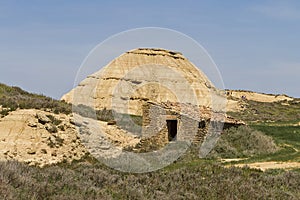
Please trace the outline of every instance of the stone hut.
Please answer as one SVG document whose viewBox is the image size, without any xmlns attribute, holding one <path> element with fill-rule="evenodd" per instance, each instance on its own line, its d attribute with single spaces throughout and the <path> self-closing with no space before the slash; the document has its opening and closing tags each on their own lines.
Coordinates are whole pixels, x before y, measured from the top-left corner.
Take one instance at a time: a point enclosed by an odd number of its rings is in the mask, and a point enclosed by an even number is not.
<svg viewBox="0 0 300 200">
<path fill-rule="evenodd" d="M 223 126 L 226 127 L 239 125 L 243 123 L 230 118 L 226 116 L 224 100 L 227 97 L 225 92 L 214 87 L 205 74 L 180 53 L 163 49 L 143 48 L 139 48 L 127 52 L 121 55 L 97 72 L 89 76 L 76 87 L 62 97 L 62 100 L 77 105 L 83 104 L 92 108 L 98 112 L 110 110 L 118 116 L 136 116 L 142 119 L 141 125 L 135 129 L 125 121 L 120 122 L 119 117 L 109 126 L 114 126 L 125 129 L 129 132 L 139 131 L 140 142 L 133 148 L 137 151 L 144 151 L 156 149 L 161 147 L 172 141 L 189 141 L 198 143 L 202 142 L 205 136 L 209 130 L 220 132 Z"/>
</svg>

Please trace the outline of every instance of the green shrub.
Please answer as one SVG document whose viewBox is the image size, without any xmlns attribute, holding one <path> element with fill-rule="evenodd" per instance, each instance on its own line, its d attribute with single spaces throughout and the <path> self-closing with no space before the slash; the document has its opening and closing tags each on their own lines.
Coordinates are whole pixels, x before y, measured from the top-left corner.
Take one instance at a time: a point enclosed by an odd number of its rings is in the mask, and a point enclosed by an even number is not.
<svg viewBox="0 0 300 200">
<path fill-rule="evenodd" d="M 52 115 L 46 115 L 51 121 L 51 123 L 57 126 L 57 125 L 61 124 L 62 121 L 56 118 Z"/>
<path fill-rule="evenodd" d="M 278 148 L 271 137 L 267 136 L 262 132 L 253 129 L 247 126 L 241 126 L 237 128 L 234 127 L 227 130 L 222 134 L 217 143 L 215 147 L 209 155 L 209 157 L 235 158 L 242 157 L 250 157 L 256 155 L 266 154 L 273 153 L 278 150 Z"/>
</svg>

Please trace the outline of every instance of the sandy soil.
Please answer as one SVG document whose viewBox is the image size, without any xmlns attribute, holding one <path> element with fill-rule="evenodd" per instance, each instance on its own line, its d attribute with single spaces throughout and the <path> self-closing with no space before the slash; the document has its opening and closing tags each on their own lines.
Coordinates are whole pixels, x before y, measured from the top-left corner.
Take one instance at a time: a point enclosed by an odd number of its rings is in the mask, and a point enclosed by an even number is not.
<svg viewBox="0 0 300 200">
<path fill-rule="evenodd" d="M 259 162 L 255 163 L 241 164 L 236 164 L 231 166 L 239 167 L 243 167 L 247 166 L 251 168 L 259 169 L 263 171 L 270 169 L 285 169 L 300 168 L 300 162 L 275 162 L 271 161 L 273 162 Z"/>
</svg>

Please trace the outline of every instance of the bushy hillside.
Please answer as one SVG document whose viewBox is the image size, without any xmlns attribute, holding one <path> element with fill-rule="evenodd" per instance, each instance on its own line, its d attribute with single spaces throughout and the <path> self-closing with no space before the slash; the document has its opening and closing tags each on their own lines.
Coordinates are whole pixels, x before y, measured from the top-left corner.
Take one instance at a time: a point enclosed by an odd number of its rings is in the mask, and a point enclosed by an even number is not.
<svg viewBox="0 0 300 200">
<path fill-rule="evenodd" d="M 43 110 L 47 109 L 55 113 L 63 113 L 67 114 L 71 113 L 72 109 L 72 106 L 62 101 L 59 101 L 43 95 L 33 94 L 23 90 L 21 88 L 17 87 L 11 87 L 0 83 L 0 105 L 2 105 L 2 109 L 1 110 L 0 115 L 6 115 L 11 111 L 18 109 L 16 108 L 24 109 L 28 109 L 32 108 L 37 109 L 43 109 Z"/>
<path fill-rule="evenodd" d="M 277 122 L 300 121 L 300 99 L 294 99 L 290 101 L 284 100 L 285 101 L 269 102 L 262 102 L 246 100 L 242 100 L 242 104 L 244 105 L 244 110 L 237 112 L 229 112 L 228 114 L 235 118 L 240 119 L 244 121 L 251 122 L 270 122 L 272 121 Z"/>
</svg>

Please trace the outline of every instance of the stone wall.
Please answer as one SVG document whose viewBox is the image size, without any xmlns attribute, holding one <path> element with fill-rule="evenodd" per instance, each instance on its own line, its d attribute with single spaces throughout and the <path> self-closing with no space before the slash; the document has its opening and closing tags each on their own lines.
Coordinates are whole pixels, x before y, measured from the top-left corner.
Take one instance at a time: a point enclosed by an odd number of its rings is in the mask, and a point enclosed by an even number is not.
<svg viewBox="0 0 300 200">
<path fill-rule="evenodd" d="M 157 135 L 161 130 L 167 127 L 166 120 L 166 110 L 157 105 L 148 102 L 143 105 L 143 118 L 142 137 L 146 137 L 145 138 Z"/>
<path fill-rule="evenodd" d="M 189 117 L 185 115 L 181 115 L 179 118 L 178 126 L 177 139 L 177 140 L 182 141 L 193 141 L 194 137 L 195 137 L 198 131 L 198 121 L 190 118 Z"/>
<path fill-rule="evenodd" d="M 190 117 L 189 114 L 190 113 L 180 114 L 180 109 L 178 110 L 179 112 L 172 110 L 172 107 L 164 107 L 156 104 L 152 102 L 145 102 L 143 106 L 143 126 L 142 128 L 143 132 L 142 136 L 141 141 L 137 146 L 138 151 L 142 151 L 146 149 L 156 149 L 160 148 L 169 143 L 168 135 L 167 120 L 177 120 L 177 132 L 176 141 L 185 141 L 197 144 L 201 144 L 204 140 L 208 132 L 215 132 L 221 134 L 224 124 L 224 128 L 229 128 L 233 126 L 237 126 L 243 123 L 233 121 L 226 118 L 225 123 L 218 121 L 213 121 L 209 118 L 202 118 L 198 120 L 192 113 Z M 194 111 L 196 110 L 190 108 Z"/>
<path fill-rule="evenodd" d="M 189 116 L 183 115 L 176 113 L 170 109 L 164 108 L 151 102 L 146 102 L 143 106 L 143 128 L 142 126 L 143 132 L 141 140 L 138 145 L 137 144 L 133 151 L 140 152 L 145 152 L 151 150 L 156 150 L 163 147 L 170 142 L 168 138 L 168 134 L 167 121 L 170 117 L 174 120 L 177 120 L 177 132 L 176 141 L 186 141 L 193 142 L 197 136 L 197 135 L 203 137 L 203 134 L 198 134 L 199 132 L 204 133 L 204 131 L 199 131 L 198 126 L 199 122 L 195 119 L 191 119 Z"/>
</svg>

